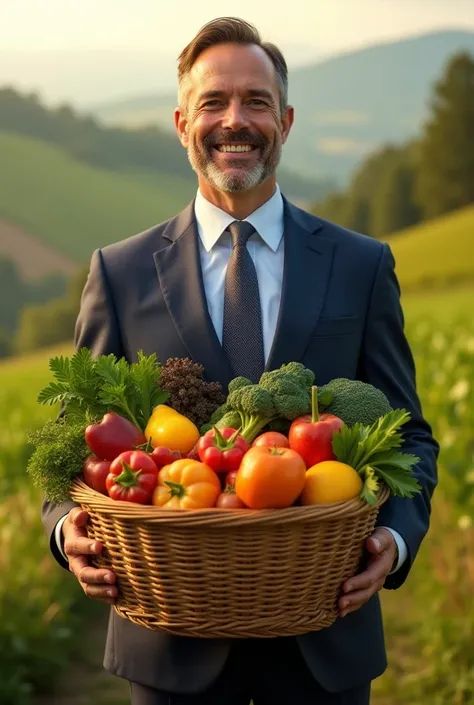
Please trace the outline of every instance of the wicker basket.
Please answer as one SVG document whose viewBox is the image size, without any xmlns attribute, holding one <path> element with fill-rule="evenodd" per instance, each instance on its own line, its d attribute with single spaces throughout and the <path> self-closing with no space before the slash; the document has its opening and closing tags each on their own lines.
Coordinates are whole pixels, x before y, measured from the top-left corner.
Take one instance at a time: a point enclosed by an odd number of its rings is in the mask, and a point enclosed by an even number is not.
<svg viewBox="0 0 474 705">
<path fill-rule="evenodd" d="M 91 489 L 80 479 L 75 479 L 71 497 L 90 514 L 89 535 L 105 544 L 103 555 L 94 559 L 95 566 L 109 568 L 116 573 L 119 595 L 115 608 L 119 615 L 143 627 L 183 636 L 244 638 L 298 635 L 330 626 L 338 616 L 337 604 L 343 582 L 358 571 L 365 540 L 374 528 L 380 505 L 389 497 L 386 487 L 381 492 L 376 506 L 371 507 L 358 499 L 327 506 L 313 506 L 263 511 L 214 509 L 191 511 L 168 510 L 113 500 Z"/>
</svg>

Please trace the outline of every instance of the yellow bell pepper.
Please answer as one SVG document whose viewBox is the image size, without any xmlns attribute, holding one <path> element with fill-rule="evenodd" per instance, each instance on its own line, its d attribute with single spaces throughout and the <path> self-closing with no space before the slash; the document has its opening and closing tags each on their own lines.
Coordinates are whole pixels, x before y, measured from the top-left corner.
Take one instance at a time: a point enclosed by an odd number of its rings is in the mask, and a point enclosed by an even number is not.
<svg viewBox="0 0 474 705">
<path fill-rule="evenodd" d="M 167 405 L 162 404 L 155 407 L 152 414 L 149 419 L 144 433 L 146 438 L 154 448 L 161 446 L 174 450 L 179 450 L 183 456 L 189 453 L 199 439 L 200 433 L 196 425 L 186 417 Z"/>
</svg>

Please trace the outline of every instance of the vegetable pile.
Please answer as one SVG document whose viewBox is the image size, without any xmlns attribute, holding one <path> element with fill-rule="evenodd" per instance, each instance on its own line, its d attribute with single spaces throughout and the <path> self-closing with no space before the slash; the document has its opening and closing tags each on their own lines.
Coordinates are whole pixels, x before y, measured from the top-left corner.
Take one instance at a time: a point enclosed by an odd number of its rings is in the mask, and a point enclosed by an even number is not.
<svg viewBox="0 0 474 705">
<path fill-rule="evenodd" d="M 392 409 L 382 391 L 360 381 L 337 379 L 318 389 L 313 371 L 295 361 L 263 374 L 257 384 L 241 376 L 231 380 L 226 394 L 218 383 L 205 380 L 203 367 L 188 358 L 170 358 L 162 366 L 155 355 L 146 356 L 140 351 L 134 364 L 107 354 L 94 359 L 87 348 L 80 349 L 71 358 L 57 357 L 50 360 L 50 369 L 55 379 L 39 393 L 38 402 L 63 405 L 59 419 L 28 435 L 34 449 L 28 464 L 28 473 L 47 499 L 58 503 L 69 498 L 73 480 L 79 475 L 89 487 L 113 500 L 152 505 L 162 509 L 270 509 L 340 502 L 357 498 L 373 505 L 383 484 L 395 495 L 410 498 L 421 489 L 412 470 L 420 458 L 402 451 L 402 427 L 411 417 L 405 409 Z"/>
</svg>

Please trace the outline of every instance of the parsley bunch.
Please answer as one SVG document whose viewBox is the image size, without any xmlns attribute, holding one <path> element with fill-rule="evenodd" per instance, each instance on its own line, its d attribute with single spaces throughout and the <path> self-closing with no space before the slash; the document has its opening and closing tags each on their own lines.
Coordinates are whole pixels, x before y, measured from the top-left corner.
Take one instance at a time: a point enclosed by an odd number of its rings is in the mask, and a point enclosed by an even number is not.
<svg viewBox="0 0 474 705">
<path fill-rule="evenodd" d="M 365 482 L 360 496 L 371 505 L 375 505 L 381 480 L 385 483 L 394 495 L 409 498 L 420 491 L 421 487 L 412 473 L 413 466 L 420 460 L 417 456 L 397 450 L 402 446 L 403 439 L 399 429 L 410 420 L 410 413 L 403 409 L 396 409 L 380 417 L 376 422 L 369 426 L 358 423 L 351 427 L 343 426 L 340 432 L 333 435 L 333 450 L 338 461 L 345 463 L 355 469 Z"/>
<path fill-rule="evenodd" d="M 86 425 L 112 411 L 128 419 L 143 431 L 154 407 L 167 401 L 169 395 L 159 387 L 161 367 L 155 353 L 146 356 L 139 350 L 137 362 L 129 364 L 124 358 L 119 359 L 113 354 L 99 356 L 94 359 L 89 349 L 84 347 L 74 353 L 70 359 L 62 356 L 50 359 L 49 367 L 56 379 L 38 393 L 38 403 L 52 405 L 58 403 L 64 404 L 68 420 L 72 423 L 82 423 Z"/>
<path fill-rule="evenodd" d="M 86 444 L 84 434 L 84 426 L 80 424 L 69 424 L 62 419 L 57 422 L 49 421 L 41 428 L 28 433 L 27 440 L 34 448 L 27 465 L 27 472 L 30 476 L 34 485 L 41 490 L 47 500 L 57 503 L 60 503 L 70 499 L 70 490 L 74 477 L 82 472 L 83 464 L 90 451 Z"/>
</svg>

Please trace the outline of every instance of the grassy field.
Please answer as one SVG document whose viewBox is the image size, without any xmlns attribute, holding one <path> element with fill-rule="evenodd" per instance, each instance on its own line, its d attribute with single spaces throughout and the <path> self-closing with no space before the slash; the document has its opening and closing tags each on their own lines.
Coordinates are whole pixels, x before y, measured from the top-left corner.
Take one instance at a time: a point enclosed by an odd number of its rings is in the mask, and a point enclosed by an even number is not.
<svg viewBox="0 0 474 705">
<path fill-rule="evenodd" d="M 12 222 L 51 247 L 79 262 L 88 262 L 94 248 L 122 239 L 164 220 L 179 212 L 196 191 L 193 181 L 165 175 L 122 174 L 91 167 L 74 160 L 57 148 L 33 139 L 0 132 L 0 151 L 2 167 L 0 171 L 0 217 Z"/>
<path fill-rule="evenodd" d="M 373 705 L 466 705 L 474 701 L 474 604 L 471 597 L 474 591 L 474 448 L 471 437 L 474 424 L 474 324 L 470 311 L 469 289 L 439 295 L 436 309 L 433 296 L 404 296 L 408 333 L 417 363 L 418 384 L 424 410 L 442 447 L 439 466 L 440 482 L 433 507 L 432 526 L 407 584 L 395 593 L 383 593 L 384 616 L 389 663 L 388 671 L 374 685 Z M 72 352 L 71 346 L 63 346 L 0 364 L 0 538 L 3 547 L 0 562 L 0 698 L 1 705 L 126 705 L 126 684 L 105 674 L 101 666 L 105 624 L 103 613 L 92 612 L 92 603 L 86 600 L 70 574 L 58 568 L 50 555 L 39 515 L 40 497 L 24 473 L 29 451 L 24 441 L 25 430 L 41 423 L 56 411 L 36 404 L 36 393 L 50 378 L 47 361 L 53 355 Z M 57 700 L 48 693 L 62 670 Z"/>
<path fill-rule="evenodd" d="M 474 206 L 469 207 L 397 233 L 387 239 L 392 248 L 400 275 L 402 290 L 417 290 L 433 287 L 451 286 L 459 282 L 467 281 L 474 282 Z"/>
<path fill-rule="evenodd" d="M 447 324 L 457 319 L 463 320 L 471 312 L 474 299 L 474 283 L 450 289 L 428 291 L 421 293 L 408 293 L 402 295 L 402 303 L 406 317 L 408 323 L 421 317 L 428 319 L 434 323 Z"/>
</svg>

